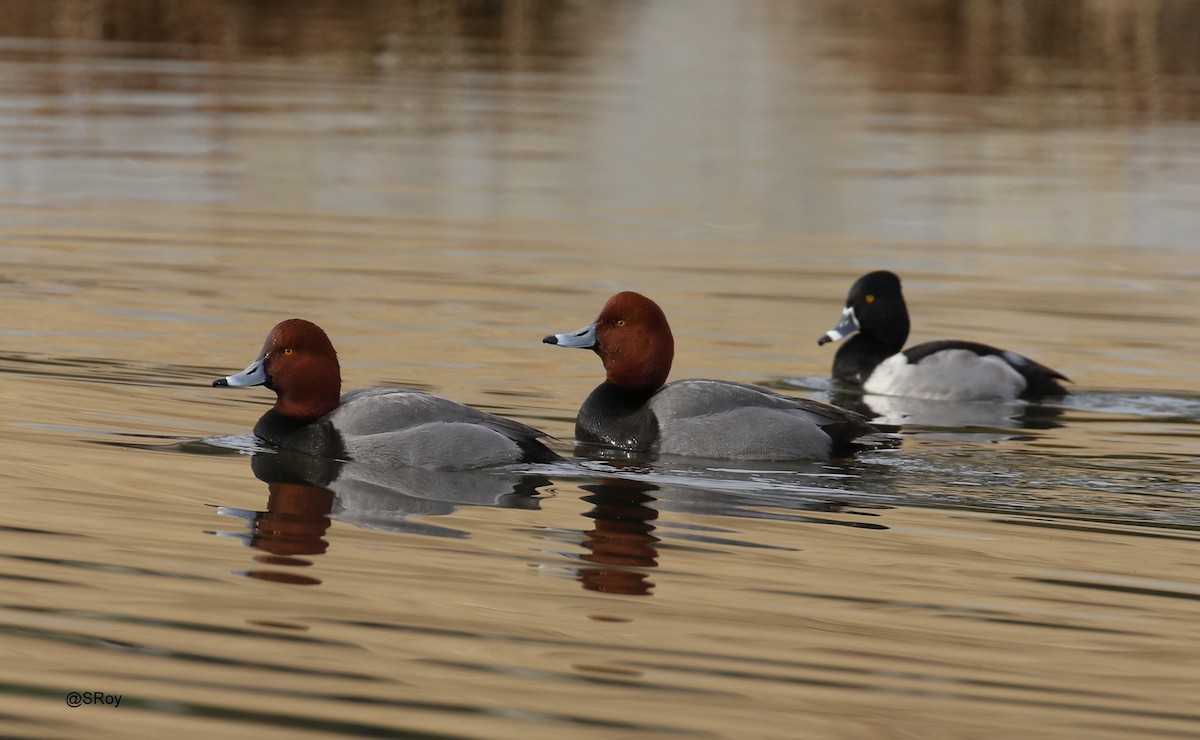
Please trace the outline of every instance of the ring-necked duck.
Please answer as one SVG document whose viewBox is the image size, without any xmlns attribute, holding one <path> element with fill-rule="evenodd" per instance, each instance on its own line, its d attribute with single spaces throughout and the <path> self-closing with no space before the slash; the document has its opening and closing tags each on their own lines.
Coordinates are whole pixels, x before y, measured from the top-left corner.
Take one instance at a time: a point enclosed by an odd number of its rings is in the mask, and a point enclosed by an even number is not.
<svg viewBox="0 0 1200 740">
<path fill-rule="evenodd" d="M 903 349 L 911 326 L 899 279 L 893 272 L 875 271 L 860 277 L 851 288 L 839 323 L 819 338 L 819 344 L 840 340 L 854 333 L 836 352 L 832 372 L 834 379 L 852 387 L 861 387 L 866 393 L 944 400 L 992 400 L 1031 399 L 1064 395 L 1068 392 L 1056 381 L 1068 379 L 1060 373 L 1019 354 L 976 342 L 945 340 L 927 342 Z"/>
</svg>

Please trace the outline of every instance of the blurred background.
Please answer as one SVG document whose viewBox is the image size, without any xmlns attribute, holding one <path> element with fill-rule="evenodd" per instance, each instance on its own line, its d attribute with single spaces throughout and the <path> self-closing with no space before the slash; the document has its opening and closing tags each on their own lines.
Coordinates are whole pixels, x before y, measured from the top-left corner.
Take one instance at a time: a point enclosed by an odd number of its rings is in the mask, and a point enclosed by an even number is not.
<svg viewBox="0 0 1200 740">
<path fill-rule="evenodd" d="M 1191 0 L 696 0 L 330 1 L 0 0 L 0 442 L 9 455 L 0 554 L 0 719 L 20 736 L 402 735 L 447 737 L 782 736 L 1188 736 L 1196 725 L 1198 479 L 1196 345 L 1200 264 L 1200 4 Z M 871 409 L 906 421 L 903 449 L 824 465 L 754 469 L 667 461 L 630 468 L 592 461 L 469 479 L 403 474 L 370 488 L 351 466 L 328 470 L 257 452 L 248 432 L 272 399 L 268 390 L 208 387 L 253 359 L 271 325 L 296 314 L 323 325 L 339 350 L 346 389 L 393 384 L 425 389 L 542 427 L 569 456 L 575 410 L 602 375 L 594 355 L 542 346 L 541 336 L 587 325 L 614 291 L 641 290 L 663 305 L 676 336 L 675 377 L 723 377 L 829 401 L 833 347 L 816 347 L 856 277 L 879 268 L 902 276 L 916 340 L 966 338 L 1021 352 L 1070 376 L 1074 395 L 1052 404 L 913 408 L 873 399 Z M 121 707 L 65 706 L 70 690 L 122 693 Z"/>
</svg>

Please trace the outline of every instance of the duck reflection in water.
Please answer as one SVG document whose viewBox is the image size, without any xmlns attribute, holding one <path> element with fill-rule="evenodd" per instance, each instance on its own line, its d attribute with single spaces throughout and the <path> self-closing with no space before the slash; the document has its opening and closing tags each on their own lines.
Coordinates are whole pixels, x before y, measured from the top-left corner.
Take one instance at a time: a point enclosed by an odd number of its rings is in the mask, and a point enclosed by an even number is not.
<svg viewBox="0 0 1200 740">
<path fill-rule="evenodd" d="M 733 548 L 794 549 L 742 537 L 735 519 L 759 519 L 877 531 L 889 529 L 878 518 L 890 505 L 828 498 L 835 491 L 813 486 L 797 491 L 796 474 L 830 474 L 828 464 L 794 469 L 743 464 L 746 470 L 738 471 L 690 467 L 668 467 L 648 462 L 623 461 L 606 455 L 604 464 L 611 465 L 612 474 L 579 486 L 592 510 L 583 513 L 593 524 L 576 542 L 588 552 L 570 556 L 588 563 L 571 569 L 571 573 L 587 590 L 630 596 L 649 596 L 656 587 L 648 570 L 659 566 L 659 544 L 664 540 L 723 556 Z M 886 468 L 876 472 L 855 468 L 862 482 L 871 482 L 873 475 L 886 475 Z M 648 476 L 667 476 L 657 481 Z M 693 478 L 694 485 L 681 482 Z M 686 519 L 671 515 L 689 515 Z"/>
<path fill-rule="evenodd" d="M 856 390 L 835 389 L 829 398 L 832 404 L 861 414 L 871 420 L 873 424 L 904 428 L 909 432 L 915 427 L 932 427 L 940 433 L 969 436 L 973 439 L 984 437 L 993 441 L 1020 439 L 1023 435 L 1012 433 L 1017 430 L 1044 430 L 1062 427 L 1063 407 L 1022 400 L 996 401 L 948 401 L 862 393 Z"/>
<path fill-rule="evenodd" d="M 593 505 L 593 509 L 583 515 L 593 520 L 593 528 L 584 534 L 583 546 L 589 551 L 581 558 L 597 567 L 580 567 L 576 576 L 586 590 L 627 595 L 649 595 L 654 587 L 647 573 L 640 569 L 657 567 L 657 543 L 661 540 L 653 534 L 658 511 L 648 505 L 657 500 L 646 492 L 656 490 L 658 486 L 639 480 L 607 478 L 598 483 L 581 485 L 581 489 L 590 493 L 581 499 Z"/>
<path fill-rule="evenodd" d="M 588 551 L 580 558 L 592 565 L 579 567 L 574 574 L 586 590 L 625 595 L 650 595 L 655 586 L 646 569 L 659 567 L 659 537 L 656 533 L 661 512 L 709 517 L 708 522 L 675 520 L 663 526 L 672 541 L 685 542 L 692 548 L 712 548 L 723 553 L 732 547 L 771 548 L 775 546 L 742 538 L 731 518 L 767 519 L 880 531 L 888 527 L 876 520 L 878 510 L 891 508 L 885 505 L 797 496 L 794 491 L 768 491 L 757 485 L 741 490 L 705 488 L 702 477 L 695 487 L 662 482 L 653 483 L 639 476 L 654 475 L 641 465 L 612 462 L 615 467 L 636 477 L 605 477 L 579 487 L 589 493 L 581 499 L 594 507 L 583 515 L 592 520 L 592 528 L 582 533 L 581 545 Z M 712 517 L 726 517 L 726 523 L 717 523 Z"/>
<path fill-rule="evenodd" d="M 442 471 L 393 467 L 385 469 L 286 452 L 270 452 L 253 455 L 250 465 L 256 477 L 268 484 L 269 496 L 265 512 L 221 507 L 218 512 L 247 520 L 249 533 L 240 536 L 247 545 L 263 552 L 254 559 L 268 565 L 307 566 L 312 562 L 298 556 L 323 554 L 329 546 L 325 536 L 333 519 L 364 528 L 440 537 L 467 537 L 470 533 L 421 521 L 419 517 L 449 515 L 462 505 L 531 509 L 539 508 L 539 488 L 552 484 L 548 478 L 509 469 Z M 249 576 L 266 580 L 317 584 L 318 580 L 277 571 L 247 572 Z"/>
</svg>

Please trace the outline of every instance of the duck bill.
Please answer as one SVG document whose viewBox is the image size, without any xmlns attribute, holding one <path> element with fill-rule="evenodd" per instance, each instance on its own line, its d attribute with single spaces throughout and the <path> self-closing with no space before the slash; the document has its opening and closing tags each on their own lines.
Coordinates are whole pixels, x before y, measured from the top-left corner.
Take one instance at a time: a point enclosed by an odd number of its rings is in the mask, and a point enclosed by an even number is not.
<svg viewBox="0 0 1200 740">
<path fill-rule="evenodd" d="M 843 310 L 841 319 L 835 326 L 820 337 L 818 341 L 818 345 L 823 345 L 829 342 L 838 341 L 855 332 L 860 331 L 860 325 L 856 317 L 852 307 L 848 306 Z"/>
<path fill-rule="evenodd" d="M 265 369 L 265 355 L 255 360 L 240 373 L 224 377 L 213 381 L 212 385 L 216 387 L 245 387 L 263 385 L 268 382 L 269 377 Z"/>
<path fill-rule="evenodd" d="M 571 348 L 595 349 L 597 345 L 597 324 L 595 323 L 574 332 L 548 335 L 543 339 L 544 343 Z"/>
</svg>

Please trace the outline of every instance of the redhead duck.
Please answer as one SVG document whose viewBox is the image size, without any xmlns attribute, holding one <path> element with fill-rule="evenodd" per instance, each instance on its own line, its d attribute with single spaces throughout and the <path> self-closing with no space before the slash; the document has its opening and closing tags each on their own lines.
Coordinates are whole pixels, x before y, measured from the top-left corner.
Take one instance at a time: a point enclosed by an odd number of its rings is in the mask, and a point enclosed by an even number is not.
<svg viewBox="0 0 1200 740">
<path fill-rule="evenodd" d="M 257 422 L 253 433 L 270 444 L 316 456 L 352 460 L 363 463 L 410 466 L 438 470 L 456 470 L 525 462 L 547 462 L 561 459 L 538 439 L 546 435 L 532 427 L 423 392 L 399 388 L 368 388 L 340 395 L 340 370 L 336 352 L 324 330 L 303 319 L 290 319 L 277 324 L 268 335 L 260 355 L 243 372 L 215 380 L 212 385 L 236 387 L 263 385 L 277 393 L 276 404 Z"/>
<path fill-rule="evenodd" d="M 607 301 L 596 322 L 578 331 L 547 336 L 543 342 L 560 346 L 594 350 L 600 357 L 608 376 L 583 403 L 576 420 L 576 440 L 636 452 L 716 459 L 763 460 L 826 460 L 858 450 L 893 447 L 899 439 L 868 424 L 860 414 L 810 400 L 784 396 L 758 386 L 713 380 L 691 379 L 664 384 L 672 365 L 674 348 L 673 337 L 664 313 L 653 300 L 634 292 L 621 292 Z"/>
<path fill-rule="evenodd" d="M 943 340 L 919 344 L 902 351 L 911 327 L 899 277 L 888 271 L 876 271 L 862 276 L 851 286 L 840 322 L 818 339 L 820 345 L 857 333 L 838 349 L 833 362 L 833 379 L 873 394 L 956 401 L 1034 399 L 1068 394 L 1057 380 L 1068 380 L 1063 374 L 1021 355 L 976 342 Z"/>
</svg>

